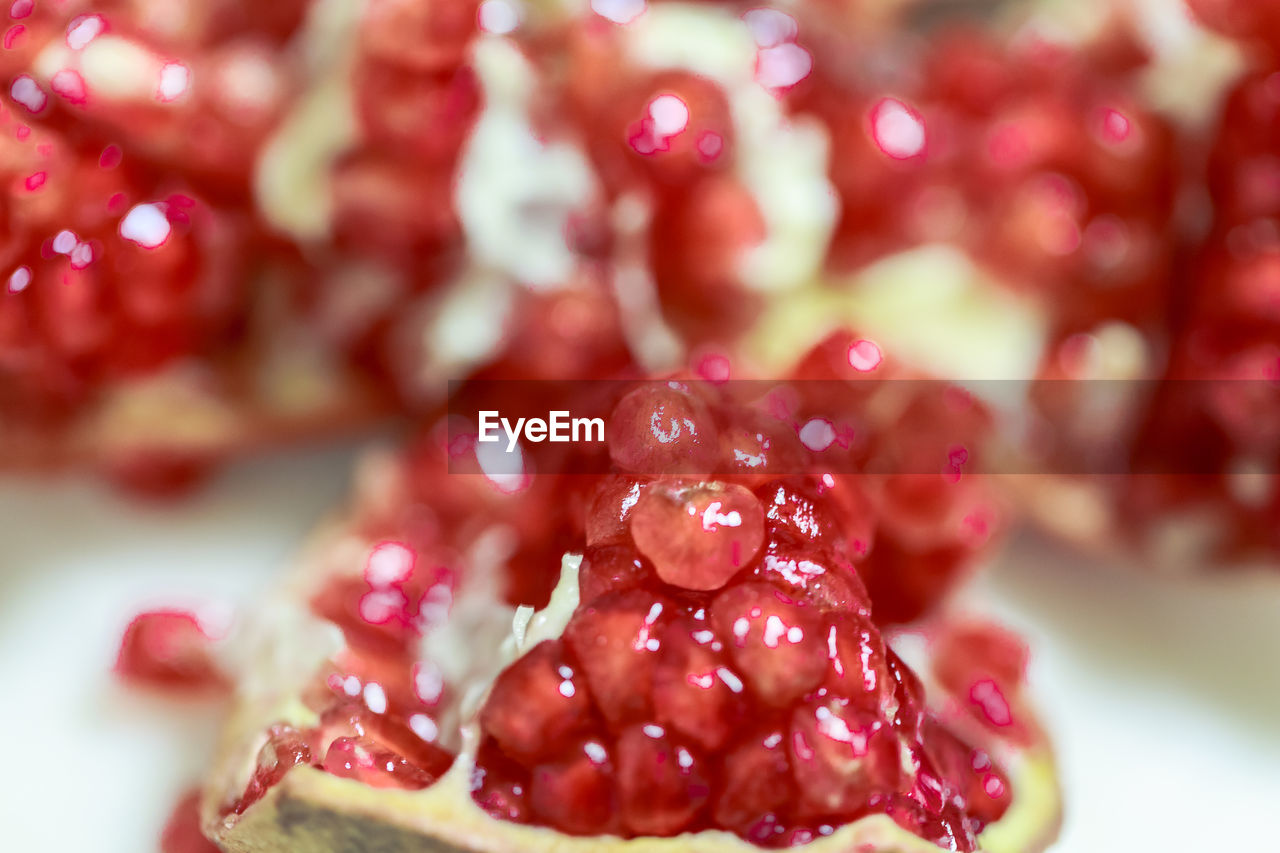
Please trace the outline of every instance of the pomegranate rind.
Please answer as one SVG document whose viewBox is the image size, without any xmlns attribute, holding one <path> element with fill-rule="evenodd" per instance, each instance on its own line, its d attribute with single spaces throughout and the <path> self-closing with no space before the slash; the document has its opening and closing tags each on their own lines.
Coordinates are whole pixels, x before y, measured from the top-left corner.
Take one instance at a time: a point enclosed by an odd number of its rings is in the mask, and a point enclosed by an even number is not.
<svg viewBox="0 0 1280 853">
<path fill-rule="evenodd" d="M 469 794 L 469 762 L 460 761 L 433 787 L 417 792 L 376 789 L 308 767 L 297 768 L 229 827 L 217 817 L 218 792 L 205 792 L 205 832 L 228 853 L 319 853 L 372 850 L 388 853 L 540 853 L 750 853 L 761 849 L 725 831 L 706 831 L 665 838 L 570 837 L 552 830 L 495 820 L 475 806 Z M 1014 770 L 1013 785 L 1019 794 L 1006 817 L 987 828 L 979 839 L 982 849 L 991 853 L 1028 853 L 1045 849 L 1056 833 L 1060 814 L 1052 764 L 1045 754 L 1035 753 Z M 805 844 L 807 853 L 936 853 L 939 847 L 900 827 L 885 815 L 872 815 L 841 827 L 833 835 Z"/>
</svg>

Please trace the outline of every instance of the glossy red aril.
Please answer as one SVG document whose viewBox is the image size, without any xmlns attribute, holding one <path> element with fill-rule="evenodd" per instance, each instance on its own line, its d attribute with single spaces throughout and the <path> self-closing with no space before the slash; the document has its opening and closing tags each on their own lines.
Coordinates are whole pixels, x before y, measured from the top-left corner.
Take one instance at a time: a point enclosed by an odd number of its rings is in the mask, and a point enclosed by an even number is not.
<svg viewBox="0 0 1280 853">
<path fill-rule="evenodd" d="M 174 610 L 158 610 L 143 613 L 134 618 L 124 632 L 115 667 L 116 674 L 129 682 L 167 688 L 194 689 L 223 688 L 228 682 L 212 656 L 212 640 L 195 615 L 189 612 Z"/>
<path fill-rule="evenodd" d="M 619 735 L 616 754 L 620 810 L 623 824 L 631 832 L 641 835 L 668 836 L 677 834 L 690 825 L 706 805 L 711 789 L 700 758 L 690 749 L 671 737 L 662 727 L 654 723 L 631 726 Z"/>
<path fill-rule="evenodd" d="M 875 712 L 836 695 L 817 698 L 793 711 L 790 732 L 790 754 L 794 775 L 803 807 L 815 815 L 847 815 L 866 808 L 875 792 L 898 791 L 905 786 L 901 744 L 891 726 Z"/>
<path fill-rule="evenodd" d="M 684 618 L 670 626 L 663 636 L 662 647 L 652 676 L 654 713 L 658 722 L 677 735 L 685 738 L 705 750 L 721 749 L 736 731 L 746 712 L 747 706 L 744 681 L 737 673 L 723 643 L 706 621 Z"/>
<path fill-rule="evenodd" d="M 655 578 L 652 567 L 630 545 L 614 545 L 601 547 L 587 547 L 579 571 L 580 600 L 588 604 L 608 592 L 619 592 L 640 587 Z"/>
<path fill-rule="evenodd" d="M 615 545 L 630 542 L 629 526 L 631 513 L 638 501 L 645 484 L 642 480 L 621 476 L 610 476 L 596 488 L 588 509 L 585 524 L 585 537 L 587 546 Z"/>
<path fill-rule="evenodd" d="M 579 661 L 594 700 L 607 721 L 614 726 L 641 719 L 651 714 L 651 698 L 653 674 L 666 624 L 671 618 L 671 605 L 656 598 L 650 593 L 634 590 L 606 594 L 586 604 L 576 612 L 565 629 L 564 641 Z"/>
<path fill-rule="evenodd" d="M 830 664 L 824 684 L 830 692 L 877 710 L 893 707 L 896 684 L 886 658 L 887 649 L 879 633 L 869 619 L 855 612 L 844 612 L 833 616 L 825 638 Z"/>
<path fill-rule="evenodd" d="M 714 482 L 691 483 L 669 481 L 650 485 L 641 496 L 631 516 L 631 533 L 637 547 L 653 564 L 658 577 L 667 583 L 693 590 L 712 590 L 720 588 L 755 559 L 764 540 L 764 517 L 760 501 L 743 486 Z"/>
<path fill-rule="evenodd" d="M 786 729 L 774 729 L 748 737 L 725 757 L 721 788 L 713 806 L 714 818 L 718 824 L 755 843 L 769 844 L 784 826 L 797 798 L 797 791 L 791 768 Z"/>
<path fill-rule="evenodd" d="M 828 667 L 825 623 L 817 607 L 792 599 L 776 587 L 762 583 L 742 583 L 725 590 L 711 603 L 709 621 L 724 642 L 737 669 L 758 700 L 768 705 L 786 707 L 818 685 Z"/>
<path fill-rule="evenodd" d="M 861 580 L 852 565 L 843 559 L 816 548 L 802 549 L 783 543 L 773 543 L 750 574 L 782 590 L 792 599 L 809 603 L 826 610 L 846 609 L 862 613 L 869 612 L 870 598 Z"/>
<path fill-rule="evenodd" d="M 483 731 L 494 738 L 509 755 L 527 760 L 548 757 L 570 736 L 589 726 L 592 707 L 585 681 L 577 668 L 569 662 L 562 642 L 547 640 L 535 647 L 500 674 L 480 715 L 480 724 Z"/>
<path fill-rule="evenodd" d="M 664 319 L 688 341 L 727 343 L 749 328 L 764 304 L 759 294 L 745 285 L 743 272 L 747 267 L 748 251 L 763 241 L 768 234 L 764 217 L 752 192 L 737 179 L 719 175 L 707 178 L 658 200 L 651 221 L 648 246 L 654 280 L 662 306 Z"/>
<path fill-rule="evenodd" d="M 326 771 L 334 775 L 354 779 L 372 787 L 414 790 L 429 786 L 438 776 L 411 763 L 402 756 L 371 739 L 358 737 L 339 737 L 329 744 L 326 751 L 323 766 Z"/>
<path fill-rule="evenodd" d="M 831 484 L 821 483 L 817 487 L 797 477 L 767 483 L 757 488 L 756 492 L 764 506 L 776 540 L 782 540 L 801 547 L 811 544 L 829 548 L 834 547 L 849 560 L 859 560 L 871 550 L 875 526 L 872 507 L 850 477 L 831 478 Z"/>
<path fill-rule="evenodd" d="M 599 741 L 586 741 L 570 749 L 566 756 L 553 762 L 536 766 L 531 772 L 529 802 L 534 815 L 541 821 L 574 835 L 594 835 L 618 831 L 618 809 L 615 792 L 614 771 L 607 748 Z"/>
<path fill-rule="evenodd" d="M 976 831 L 1002 817 L 1010 804 L 1012 791 L 1008 779 L 994 763 L 986 751 L 972 747 L 948 729 L 931 720 L 927 727 L 928 751 L 938 767 L 941 777 L 957 787 L 957 793 L 963 797 L 966 811 L 979 825 Z"/>
<path fill-rule="evenodd" d="M 493 740 L 486 740 L 480 744 L 471 780 L 471 788 L 473 799 L 479 807 L 492 817 L 517 823 L 527 823 L 532 819 L 528 799 L 530 785 L 529 772 L 506 756 Z"/>
<path fill-rule="evenodd" d="M 607 438 L 611 460 L 624 471 L 657 476 L 684 473 L 706 473 L 712 470 L 718 453 L 716 427 L 708 406 L 686 386 L 676 382 L 647 384 L 634 390 L 621 399 L 607 422 Z"/>
</svg>

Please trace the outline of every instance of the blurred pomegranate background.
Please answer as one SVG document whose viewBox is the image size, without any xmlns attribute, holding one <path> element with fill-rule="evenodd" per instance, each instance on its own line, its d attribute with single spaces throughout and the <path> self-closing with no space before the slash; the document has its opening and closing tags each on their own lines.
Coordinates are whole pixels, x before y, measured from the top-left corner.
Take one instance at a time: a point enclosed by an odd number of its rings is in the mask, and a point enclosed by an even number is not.
<svg viewBox="0 0 1280 853">
<path fill-rule="evenodd" d="M 354 504 L 369 532 L 462 566 L 496 529 L 510 550 L 495 585 L 505 606 L 548 604 L 563 551 L 589 545 L 582 600 L 653 571 L 690 611 L 755 558 L 777 561 L 799 539 L 851 581 L 804 591 L 838 610 L 856 599 L 914 668 L 955 613 L 992 615 L 1029 644 L 1028 692 L 1054 745 L 1066 807 L 1058 850 L 1266 848 L 1263 816 L 1280 795 L 1280 629 L 1280 57 L 1280 4 L 1269 0 L 360 0 L 2 0 L 0 12 L 0 657 L 14 781 L 0 789 L 0 824 L 7 849 L 204 852 L 193 807 L 168 824 L 175 800 L 207 777 L 231 682 L 251 680 L 241 669 L 308 531 Z M 519 455 L 507 471 L 456 426 L 459 399 L 499 386 L 511 411 L 541 406 L 563 385 L 610 412 L 608 448 Z M 420 639 L 419 601 L 404 621 L 357 578 L 305 600 L 310 614 L 344 628 L 346 662 L 376 669 Z M 410 761 L 396 752 L 398 779 L 429 785 L 450 763 L 419 714 Z M 753 689 L 796 701 L 821 679 L 781 671 L 776 692 L 759 686 L 774 659 L 737 652 Z M 996 804 L 937 836 L 962 848 L 1008 804 L 995 770 Z M 282 758 L 240 790 L 239 814 L 290 768 Z M 484 719 L 488 750 L 519 750 L 496 710 Z M 622 397 L 595 380 L 679 379 Z M 274 733 L 273 749 L 308 764 L 311 747 Z M 737 517 L 732 535 L 704 536 L 716 511 Z M 715 475 L 731 484 L 688 488 L 660 478 Z M 650 439 L 662 416 L 687 430 Z M 724 595 L 760 595 L 755 575 Z M 628 713 L 596 697 L 611 727 Z M 770 392 L 714 404 L 756 383 Z M 927 837 L 927 818 L 894 817 Z"/>
</svg>

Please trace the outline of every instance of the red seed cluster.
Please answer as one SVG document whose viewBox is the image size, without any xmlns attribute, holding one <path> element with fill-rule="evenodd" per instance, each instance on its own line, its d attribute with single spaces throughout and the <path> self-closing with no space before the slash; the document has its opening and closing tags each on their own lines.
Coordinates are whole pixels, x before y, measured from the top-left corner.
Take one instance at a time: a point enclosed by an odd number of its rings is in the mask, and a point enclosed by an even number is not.
<svg viewBox="0 0 1280 853">
<path fill-rule="evenodd" d="M 1280 163 L 1274 141 L 1280 129 L 1280 59 L 1266 50 L 1251 53 L 1253 65 L 1228 93 L 1209 150 L 1206 180 L 1213 207 L 1211 229 L 1191 250 L 1193 258 L 1184 272 L 1185 308 L 1177 326 L 1165 385 L 1157 392 L 1133 452 L 1141 465 L 1172 474 L 1137 477 L 1126 482 L 1120 509 L 1147 530 L 1168 516 L 1189 513 L 1213 520 L 1217 530 L 1200 546 L 1211 555 L 1233 559 L 1274 552 L 1279 546 L 1280 493 L 1271 474 L 1280 458 L 1280 411 L 1275 388 L 1280 379 Z M 1275 45 L 1277 19 L 1269 4 L 1201 2 L 1190 5 L 1210 23 L 1247 41 L 1256 37 Z"/>
<path fill-rule="evenodd" d="M 867 552 L 869 522 L 844 516 L 851 504 L 835 484 L 815 475 L 769 476 L 770 452 L 784 453 L 786 428 L 777 431 L 758 470 L 720 480 L 661 473 L 656 460 L 680 470 L 681 461 L 713 462 L 722 449 L 720 429 L 746 413 L 674 382 L 640 387 L 618 403 L 609 448 L 621 472 L 592 489 L 579 580 L 581 602 L 560 639 L 543 641 L 501 673 L 479 717 L 486 740 L 477 768 L 475 800 L 497 817 L 547 825 L 572 834 L 668 835 L 716 827 L 764 846 L 784 847 L 809 841 L 867 813 L 884 812 L 917 833 L 957 849 L 973 849 L 975 832 L 1004 811 L 1007 780 L 926 712 L 915 678 L 885 645 L 872 616 L 873 603 L 850 558 Z M 994 780 L 984 789 L 969 753 Z"/>
<path fill-rule="evenodd" d="M 145 164 L 121 158 L 119 147 L 84 141 L 25 123 L 0 104 L 1 215 L 6 233 L 0 248 L 4 277 L 0 284 L 0 401 L 26 419 L 55 418 L 87 399 L 103 384 L 156 369 L 183 356 L 205 352 L 240 319 L 244 300 L 242 249 L 235 221 L 164 180 Z"/>
<path fill-rule="evenodd" d="M 608 451 L 615 473 L 602 476 L 539 474 L 514 484 L 482 475 L 471 444 L 430 433 L 360 505 L 357 528 L 372 544 L 362 571 L 325 578 L 311 600 L 312 611 L 342 629 L 345 646 L 313 680 L 305 699 L 320 715 L 320 725 L 302 732 L 282 725 L 267 733 L 254 776 L 230 812 L 242 812 L 295 765 L 309 765 L 377 787 L 423 788 L 452 765 L 449 733 L 463 685 L 448 683 L 433 661 L 419 658 L 422 638 L 447 623 L 472 548 L 487 529 L 515 533 L 506 563 L 510 600 L 545 604 L 565 551 L 583 554 L 578 579 L 581 604 L 560 638 L 537 645 L 500 673 L 478 717 L 483 734 L 472 792 L 483 809 L 504 820 L 541 823 L 575 834 L 667 835 L 718 826 L 767 847 L 803 843 L 864 814 L 882 811 L 923 836 L 969 849 L 974 833 L 1003 810 L 971 777 L 968 745 L 927 714 L 919 685 L 884 642 L 873 614 L 880 604 L 859 575 L 877 576 L 890 614 L 929 607 L 981 548 L 980 539 L 955 538 L 953 553 L 920 552 L 915 563 L 903 556 L 917 540 L 928 543 L 971 497 L 968 474 L 934 473 L 930 499 L 894 503 L 895 478 L 822 473 L 822 453 L 808 449 L 800 437 L 805 417 L 823 401 L 797 384 L 789 408 L 741 401 L 719 386 L 675 379 L 636 383 L 624 389 L 609 420 Z M 874 460 L 919 455 L 943 465 L 959 436 L 944 428 L 930 440 L 891 441 L 882 436 L 822 451 Z M 875 383 L 850 378 L 851 398 L 825 410 L 840 425 L 877 393 Z M 928 566 L 932 592 L 920 599 L 912 587 L 913 565 Z M 824 353 L 854 350 L 865 368 L 863 340 L 835 338 Z M 1008 783 L 984 756 L 992 790 Z M 881 541 L 898 544 L 877 570 Z M 932 509 L 905 514 L 916 503 Z"/>
<path fill-rule="evenodd" d="M 1151 334 L 1158 332 L 1168 294 L 1167 281 L 1175 235 L 1172 201 L 1180 179 L 1172 127 L 1140 103 L 1135 74 L 1144 59 L 1131 34 L 1120 28 L 1111 35 L 1129 46 L 1101 45 L 1073 51 L 1029 38 L 1002 45 L 977 29 L 947 28 L 922 45 L 920 62 L 893 85 L 825 72 L 820 54 L 817 76 L 788 96 L 794 112 L 819 114 L 832 130 L 832 178 L 843 204 L 829 262 L 838 270 L 850 270 L 878 257 L 925 242 L 943 241 L 958 245 L 1013 286 L 1045 304 L 1057 342 L 1109 320 L 1124 320 Z"/>
</svg>

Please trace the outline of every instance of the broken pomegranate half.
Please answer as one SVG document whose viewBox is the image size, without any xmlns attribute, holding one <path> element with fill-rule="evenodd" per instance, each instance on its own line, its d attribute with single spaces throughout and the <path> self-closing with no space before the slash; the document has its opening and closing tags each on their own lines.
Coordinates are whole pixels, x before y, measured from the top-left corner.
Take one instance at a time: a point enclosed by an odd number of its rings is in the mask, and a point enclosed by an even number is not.
<svg viewBox="0 0 1280 853">
<path fill-rule="evenodd" d="M 859 479 L 782 466 L 713 474 L 644 452 L 663 411 L 695 412 L 702 422 L 683 453 L 717 463 L 739 459 L 731 434 L 764 441 L 763 461 L 795 442 L 795 456 L 812 461 L 785 421 L 770 426 L 758 410 L 671 380 L 639 385 L 619 401 L 608 437 L 613 474 L 489 478 L 455 460 L 448 475 L 435 466 L 430 490 L 412 482 L 425 463 L 380 459 L 365 466 L 353 511 L 308 549 L 275 615 L 264 614 L 252 665 L 240 675 L 239 705 L 203 799 L 204 830 L 225 850 L 322 850 L 563 851 L 608 849 L 726 851 L 804 846 L 814 850 L 1028 850 L 1043 847 L 1057 827 L 1057 796 L 1046 742 L 1026 713 L 1020 672 L 1000 667 L 1000 696 L 1018 715 L 1018 727 L 986 726 L 972 711 L 967 677 L 987 666 L 985 656 L 966 669 L 967 652 L 993 644 L 950 642 L 943 677 L 931 688 L 893 650 L 853 560 L 875 561 L 871 531 L 890 502 L 853 494 Z M 544 607 L 512 607 L 503 601 L 504 588 L 537 589 L 528 577 L 559 577 Z M 924 524 L 916 518 L 894 533 L 905 538 Z M 475 453 L 455 442 L 434 452 Z"/>
</svg>

